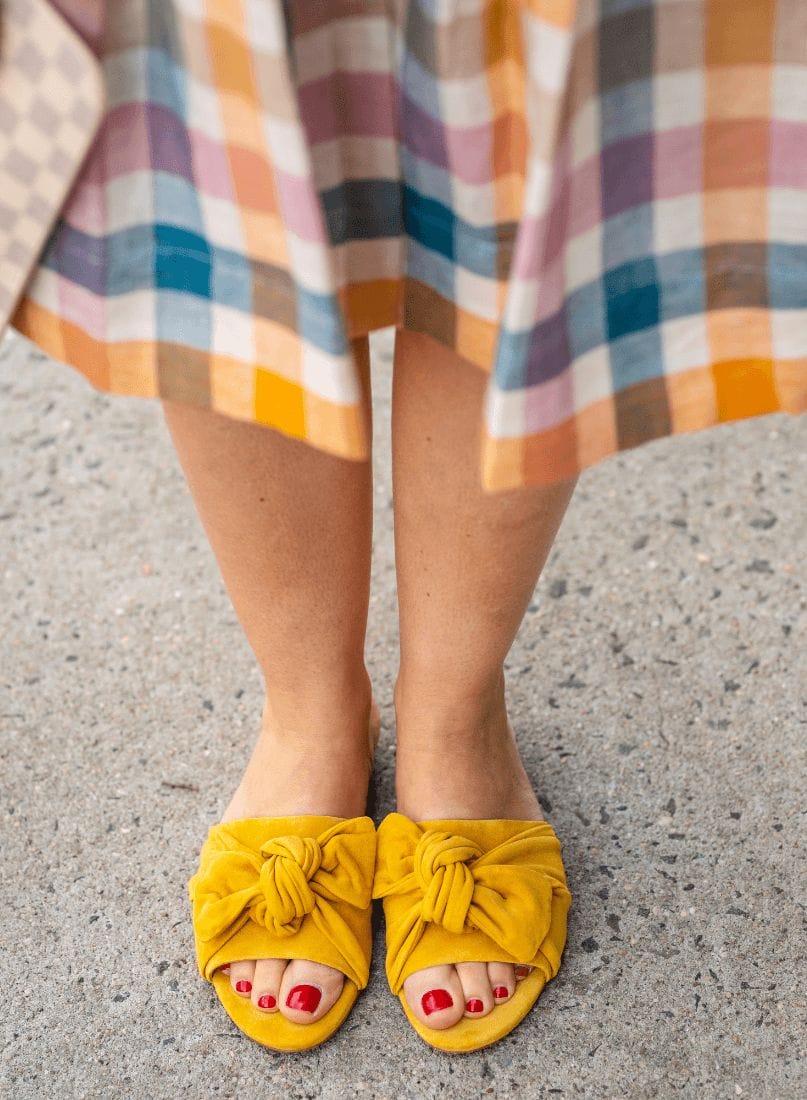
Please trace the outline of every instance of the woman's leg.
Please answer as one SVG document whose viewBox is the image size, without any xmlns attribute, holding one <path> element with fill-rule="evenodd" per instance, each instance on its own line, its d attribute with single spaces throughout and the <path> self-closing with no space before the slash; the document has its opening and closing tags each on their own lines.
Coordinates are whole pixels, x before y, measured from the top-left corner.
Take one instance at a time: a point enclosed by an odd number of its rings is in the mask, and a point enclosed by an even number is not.
<svg viewBox="0 0 807 1100">
<path fill-rule="evenodd" d="M 504 818 L 542 820 L 540 808 L 522 764 L 505 709 L 504 659 L 510 649 L 574 489 L 576 478 L 547 488 L 526 487 L 498 494 L 486 494 L 479 485 L 480 427 L 488 375 L 425 335 L 398 329 L 393 372 L 392 441 L 395 546 L 400 624 L 400 666 L 394 692 L 397 726 L 397 797 L 399 810 L 415 820 L 438 818 Z M 465 963 L 419 970 L 404 983 L 408 1004 L 423 1022 L 436 1029 L 448 1027 L 464 1015 L 484 1015 L 513 993 L 516 978 L 512 965 Z M 435 1009 L 432 990 L 448 990 L 454 1005 L 448 1009 Z"/>
<path fill-rule="evenodd" d="M 241 422 L 198 407 L 164 401 L 165 418 L 201 520 L 238 617 L 265 678 L 265 702 L 260 732 L 243 776 L 221 819 L 313 813 L 348 817 L 364 814 L 369 777 L 368 728 L 372 691 L 364 660 L 372 539 L 372 464 L 333 457 L 269 428 Z M 336 970 L 306 961 L 248 960 L 230 965 L 231 984 L 258 1007 L 278 1011 L 303 1024 L 322 1017 L 341 992 L 342 976 Z M 365 336 L 354 343 L 371 414 L 368 340 Z M 314 1012 L 291 1006 L 310 1004 L 318 986 L 323 992 Z"/>
</svg>

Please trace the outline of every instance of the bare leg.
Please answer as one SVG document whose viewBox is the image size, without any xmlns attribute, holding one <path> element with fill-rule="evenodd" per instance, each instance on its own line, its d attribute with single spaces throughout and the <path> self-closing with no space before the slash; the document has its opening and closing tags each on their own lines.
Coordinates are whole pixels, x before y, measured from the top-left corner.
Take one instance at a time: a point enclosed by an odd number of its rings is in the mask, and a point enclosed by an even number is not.
<svg viewBox="0 0 807 1100">
<path fill-rule="evenodd" d="M 399 810 L 415 820 L 438 818 L 503 818 L 542 820 L 540 808 L 520 759 L 506 711 L 503 662 L 510 649 L 574 489 L 576 478 L 547 488 L 527 487 L 499 494 L 484 493 L 479 482 L 479 434 L 487 375 L 423 334 L 397 330 L 393 378 L 392 441 L 395 543 L 400 624 L 400 666 L 394 693 L 397 723 L 397 797 Z M 465 1015 L 483 1015 L 513 994 L 516 978 L 512 965 L 478 962 L 424 969 L 408 978 L 403 988 L 412 1010 L 430 1027 L 443 1030 Z M 432 990 L 448 990 L 453 1007 L 429 1011 Z"/>
<path fill-rule="evenodd" d="M 200 517 L 238 617 L 265 677 L 265 702 L 260 733 L 242 779 L 221 819 L 314 813 L 348 817 L 364 814 L 369 776 L 368 729 L 372 692 L 364 660 L 372 538 L 372 464 L 333 457 L 269 428 L 241 422 L 191 405 L 164 401 L 165 418 Z M 230 965 L 231 984 L 259 1008 L 281 1012 L 292 1020 L 307 1024 L 321 1017 L 339 996 L 343 980 L 338 971 L 308 961 L 247 960 Z M 354 344 L 369 397 L 369 350 L 366 336 Z M 317 998 L 301 986 L 322 992 L 314 1012 L 292 1007 Z"/>
</svg>

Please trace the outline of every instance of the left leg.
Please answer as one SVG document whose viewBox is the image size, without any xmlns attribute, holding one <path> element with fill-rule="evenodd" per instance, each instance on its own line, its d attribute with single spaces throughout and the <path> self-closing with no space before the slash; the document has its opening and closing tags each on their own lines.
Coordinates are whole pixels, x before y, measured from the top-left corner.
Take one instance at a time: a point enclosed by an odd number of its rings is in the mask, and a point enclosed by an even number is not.
<svg viewBox="0 0 807 1100">
<path fill-rule="evenodd" d="M 393 375 L 392 440 L 395 548 L 400 624 L 400 667 L 394 691 L 397 726 L 397 797 L 399 810 L 414 820 L 488 818 L 542 820 L 541 810 L 519 756 L 505 705 L 504 659 L 510 649 L 574 489 L 576 477 L 546 488 L 526 487 L 492 495 L 481 488 L 479 470 L 479 430 L 488 375 L 428 337 L 403 329 L 397 330 Z M 447 1028 L 464 1015 L 484 1014 L 513 993 L 516 977 L 512 964 L 463 963 L 417 971 L 403 985 L 409 1006 L 428 1027 Z"/>
</svg>

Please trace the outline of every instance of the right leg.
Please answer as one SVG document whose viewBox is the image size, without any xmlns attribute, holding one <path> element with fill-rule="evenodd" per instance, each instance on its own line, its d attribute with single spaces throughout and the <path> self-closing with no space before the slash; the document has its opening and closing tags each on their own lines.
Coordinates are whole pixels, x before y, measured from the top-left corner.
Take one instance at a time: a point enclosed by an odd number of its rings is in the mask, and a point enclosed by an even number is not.
<svg viewBox="0 0 807 1100">
<path fill-rule="evenodd" d="M 227 821 L 246 817 L 318 814 L 350 817 L 364 814 L 369 776 L 368 729 L 373 690 L 364 662 L 372 541 L 372 463 L 347 460 L 327 454 L 268 427 L 241 422 L 206 409 L 165 400 L 165 418 L 196 507 L 235 610 L 264 675 L 265 699 L 261 729 L 245 772 L 221 819 Z M 231 985 L 260 1008 L 278 1009 L 291 1020 L 307 1024 L 321 1017 L 336 1000 L 343 986 L 340 972 L 308 961 L 246 960 L 230 965 Z M 353 343 L 370 409 L 369 344 L 364 336 Z M 315 1000 L 317 987 L 323 995 L 313 1012 L 301 1008 Z"/>
</svg>

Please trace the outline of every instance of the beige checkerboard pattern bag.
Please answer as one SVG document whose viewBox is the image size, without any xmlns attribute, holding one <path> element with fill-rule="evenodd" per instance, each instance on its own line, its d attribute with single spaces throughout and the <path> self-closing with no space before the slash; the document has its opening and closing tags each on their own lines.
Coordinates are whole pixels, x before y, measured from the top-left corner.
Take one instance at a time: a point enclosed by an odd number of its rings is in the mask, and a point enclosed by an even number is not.
<svg viewBox="0 0 807 1100">
<path fill-rule="evenodd" d="M 0 334 L 4 329 L 38 259 L 96 133 L 103 113 L 104 93 L 100 63 L 62 16 L 45 0 L 0 0 Z"/>
</svg>

